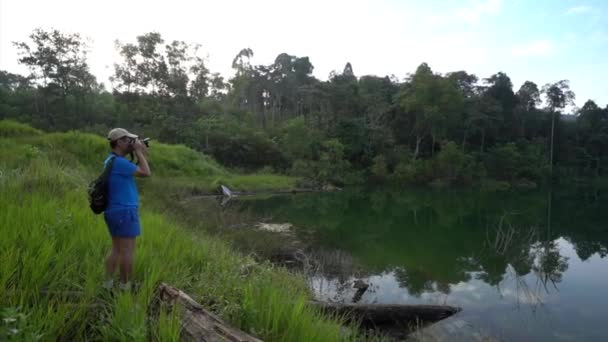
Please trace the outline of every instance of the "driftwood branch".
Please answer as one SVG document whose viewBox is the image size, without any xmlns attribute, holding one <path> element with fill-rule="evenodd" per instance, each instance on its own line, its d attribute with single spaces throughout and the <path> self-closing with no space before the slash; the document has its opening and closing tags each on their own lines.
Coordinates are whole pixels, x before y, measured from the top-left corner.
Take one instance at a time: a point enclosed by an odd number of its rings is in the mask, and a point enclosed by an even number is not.
<svg viewBox="0 0 608 342">
<path fill-rule="evenodd" d="M 213 313 L 205 309 L 188 295 L 182 291 L 166 284 L 161 283 L 158 288 L 158 300 L 162 303 L 170 306 L 179 305 L 184 308 L 181 314 L 181 325 L 182 329 L 181 336 L 181 341 L 206 341 L 210 342 L 221 341 L 248 342 L 260 342 L 262 341 L 244 332 L 230 326 Z"/>
<path fill-rule="evenodd" d="M 412 322 L 433 322 L 441 320 L 451 316 L 462 310 L 457 307 L 438 305 L 397 305 L 393 304 L 387 305 L 376 305 L 329 303 L 313 301 L 311 304 L 330 314 L 335 314 L 344 317 L 348 320 L 358 322 L 364 325 L 371 325 L 400 324 Z"/>
</svg>

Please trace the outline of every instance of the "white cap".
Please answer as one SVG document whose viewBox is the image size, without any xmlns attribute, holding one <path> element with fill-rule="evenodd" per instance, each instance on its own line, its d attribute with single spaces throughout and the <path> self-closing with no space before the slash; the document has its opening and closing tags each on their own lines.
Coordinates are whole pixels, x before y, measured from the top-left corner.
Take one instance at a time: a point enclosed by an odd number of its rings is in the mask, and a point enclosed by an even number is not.
<svg viewBox="0 0 608 342">
<path fill-rule="evenodd" d="M 115 128 L 111 130 L 110 131 L 107 136 L 108 140 L 113 141 L 120 139 L 124 137 L 134 138 L 138 138 L 138 136 L 129 132 L 126 130 L 122 128 Z"/>
</svg>

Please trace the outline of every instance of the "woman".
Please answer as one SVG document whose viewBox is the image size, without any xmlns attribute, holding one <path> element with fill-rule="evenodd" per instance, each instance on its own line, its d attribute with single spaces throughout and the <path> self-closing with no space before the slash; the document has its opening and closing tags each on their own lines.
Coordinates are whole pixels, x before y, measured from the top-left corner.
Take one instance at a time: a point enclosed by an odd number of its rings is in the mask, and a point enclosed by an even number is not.
<svg viewBox="0 0 608 342">
<path fill-rule="evenodd" d="M 139 199 L 134 177 L 148 177 L 152 175 L 146 158 L 147 152 L 146 146 L 138 139 L 137 135 L 133 134 L 122 128 L 116 128 L 109 131 L 108 138 L 112 152 L 104 162 L 106 165 L 114 158 L 108 180 L 108 205 L 104 212 L 104 217 L 112 239 L 112 249 L 105 262 L 107 280 L 103 283 L 105 288 L 112 288 L 114 284 L 113 278 L 117 263 L 119 264 L 120 274 L 120 280 L 119 289 L 130 290 L 133 270 L 136 237 L 140 235 L 140 227 L 138 211 Z M 133 151 L 139 163 L 134 164 L 124 157 Z"/>
</svg>

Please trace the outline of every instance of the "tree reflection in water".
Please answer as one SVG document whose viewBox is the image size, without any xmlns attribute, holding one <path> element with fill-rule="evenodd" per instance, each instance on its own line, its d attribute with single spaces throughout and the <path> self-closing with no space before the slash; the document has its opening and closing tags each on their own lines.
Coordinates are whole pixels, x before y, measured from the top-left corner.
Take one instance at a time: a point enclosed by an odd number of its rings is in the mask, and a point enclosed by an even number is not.
<svg viewBox="0 0 608 342">
<path fill-rule="evenodd" d="M 301 234 L 312 238 L 313 252 L 319 262 L 315 275 L 346 288 L 346 296 L 352 296 L 348 283 L 355 279 L 390 274 L 409 295 L 419 297 L 426 293 L 441 293 L 448 295 L 454 285 L 477 279 L 500 290 L 500 286 L 507 278 L 516 280 L 517 291 L 522 291 L 521 298 L 530 303 L 542 303 L 543 295 L 539 292 L 556 290 L 568 266 L 568 258 L 561 255 L 557 240 L 562 237 L 572 244 L 582 261 L 597 253 L 603 258 L 608 254 L 608 231 L 597 228 L 607 217 L 596 197 L 586 197 L 585 201 L 571 193 L 553 195 L 552 230 L 547 227 L 547 198 L 545 194 L 484 194 L 469 192 L 451 192 L 405 191 L 400 193 L 383 191 L 370 192 L 351 191 L 334 194 L 319 194 L 267 199 L 241 203 L 244 210 L 272 217 L 279 222 L 290 222 L 297 226 Z M 537 282 L 532 287 L 523 278 L 529 275 L 536 276 Z"/>
</svg>

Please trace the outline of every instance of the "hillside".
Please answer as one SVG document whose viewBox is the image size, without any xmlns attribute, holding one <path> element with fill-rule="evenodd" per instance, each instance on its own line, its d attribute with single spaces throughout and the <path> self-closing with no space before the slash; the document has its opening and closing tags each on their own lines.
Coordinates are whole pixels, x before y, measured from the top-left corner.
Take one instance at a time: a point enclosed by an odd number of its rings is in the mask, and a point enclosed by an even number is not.
<svg viewBox="0 0 608 342">
<path fill-rule="evenodd" d="M 209 158 L 183 146 L 154 144 L 150 151 L 154 175 L 149 182 L 144 181 L 141 211 L 143 234 L 138 240 L 136 263 L 136 280 L 139 288 L 134 294 L 117 292 L 109 293 L 102 289 L 104 256 L 110 248 L 110 241 L 102 216 L 92 215 L 85 195 L 87 182 L 97 173 L 107 150 L 103 137 L 75 132 L 47 134 L 24 125 L 8 121 L 0 121 L 0 236 L 0 313 L 0 340 L 11 338 L 18 340 L 124 340 L 133 341 L 156 340 L 169 341 L 179 339 L 179 325 L 174 314 L 162 312 L 158 318 L 148 317 L 148 308 L 155 288 L 161 282 L 167 282 L 183 289 L 236 326 L 269 341 L 325 341 L 340 340 L 340 324 L 320 315 L 305 305 L 310 294 L 303 280 L 293 275 L 234 252 L 225 241 L 186 228 L 148 204 L 156 196 L 164 195 L 161 190 L 147 191 L 155 184 L 164 184 L 162 191 L 209 190 L 221 182 L 241 189 L 283 187 L 293 185 L 293 179 L 268 175 L 235 176 Z"/>
</svg>

